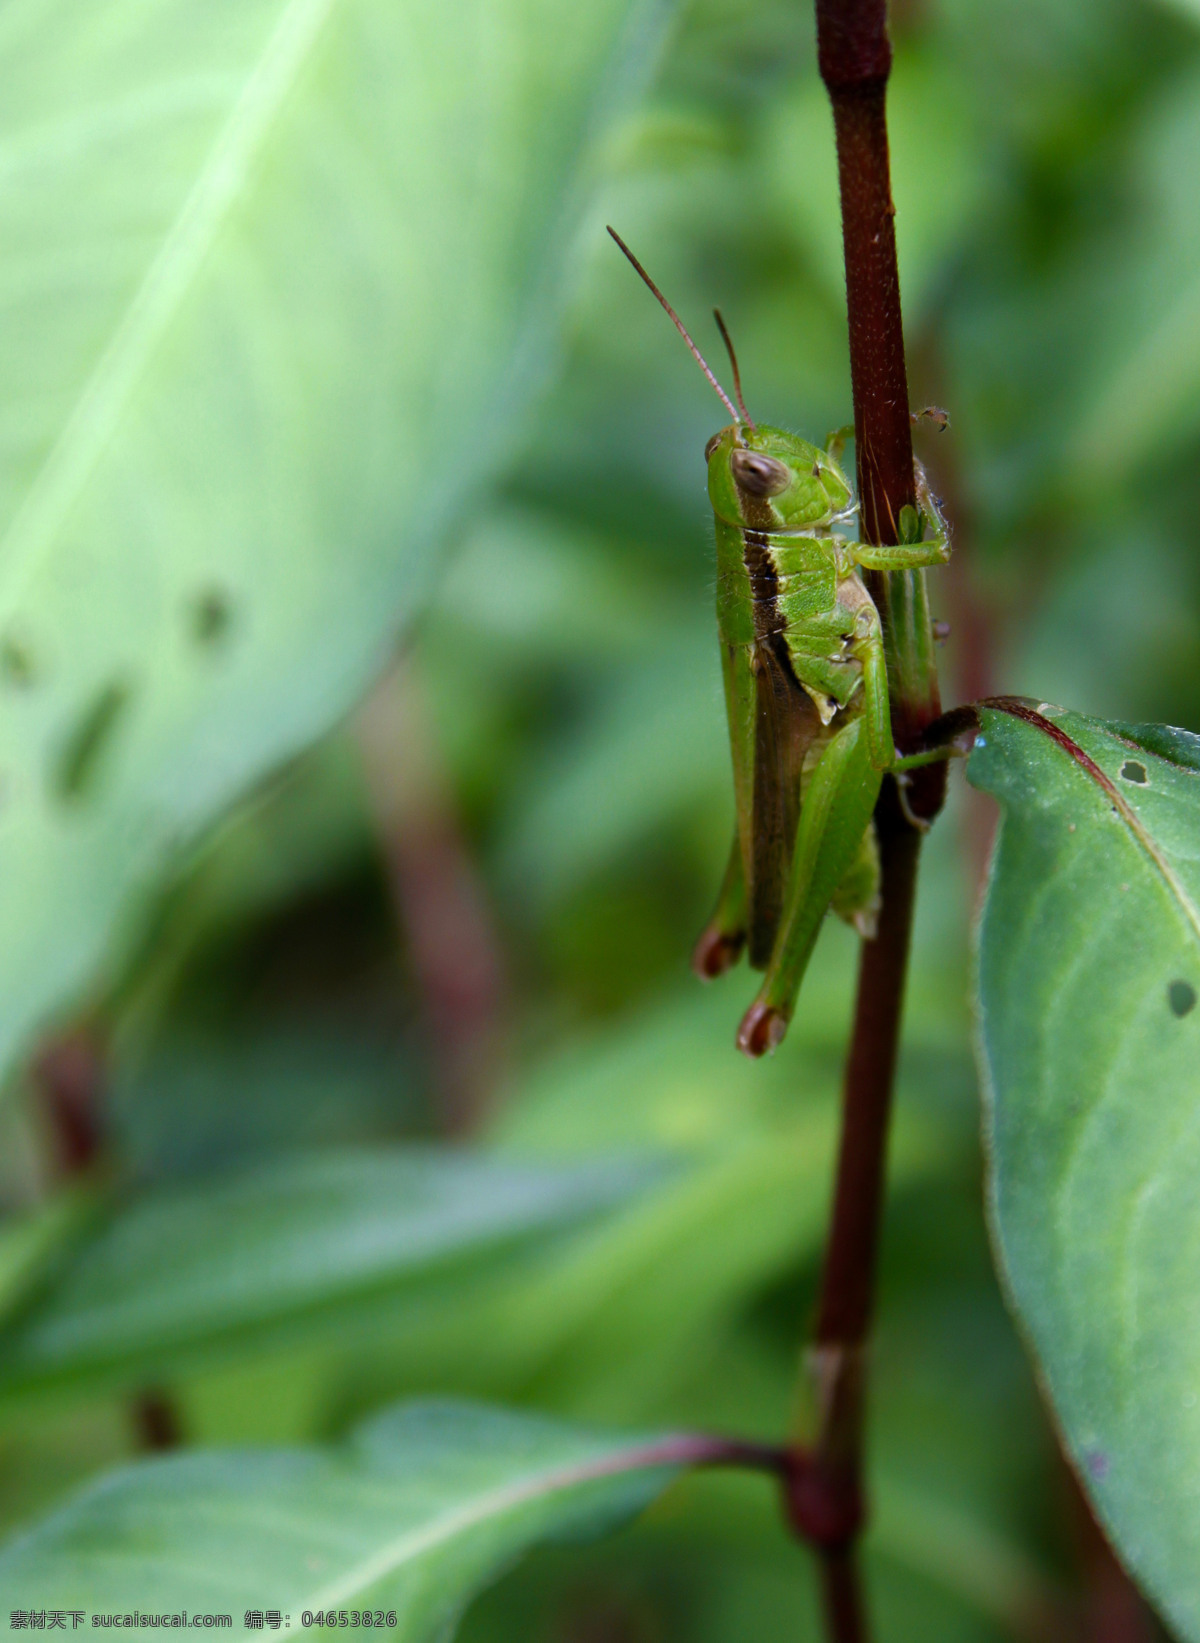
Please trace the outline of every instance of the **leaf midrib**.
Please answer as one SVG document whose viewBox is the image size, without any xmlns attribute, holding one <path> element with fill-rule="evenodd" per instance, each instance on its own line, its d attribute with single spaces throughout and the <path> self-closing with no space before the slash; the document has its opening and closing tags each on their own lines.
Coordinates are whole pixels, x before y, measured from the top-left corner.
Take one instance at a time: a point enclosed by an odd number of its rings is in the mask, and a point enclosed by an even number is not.
<svg viewBox="0 0 1200 1643">
<path fill-rule="evenodd" d="M 10 615 L 98 460 L 154 350 L 183 301 L 240 190 L 254 158 L 338 0 L 288 0 L 157 253 L 74 404 L 62 430 L 35 477 L 0 543 L 0 561 L 5 567 L 4 585 L 0 589 L 0 612 Z"/>
<path fill-rule="evenodd" d="M 606 1477 L 662 1466 L 679 1466 L 695 1458 L 696 1439 L 685 1435 L 545 1472 L 485 1493 L 466 1505 L 450 1510 L 418 1530 L 408 1530 L 307 1599 L 295 1600 L 313 1611 L 334 1607 L 357 1592 L 367 1590 L 386 1575 L 503 1512 L 514 1511 L 531 1501 Z"/>
<path fill-rule="evenodd" d="M 1124 796 L 1107 775 L 1082 747 L 1062 729 L 1023 702 L 1006 698 L 995 698 L 984 704 L 995 710 L 1007 713 L 1038 729 L 1071 758 L 1104 793 L 1162 877 L 1196 939 L 1200 942 L 1200 913 L 1172 868 Z"/>
</svg>

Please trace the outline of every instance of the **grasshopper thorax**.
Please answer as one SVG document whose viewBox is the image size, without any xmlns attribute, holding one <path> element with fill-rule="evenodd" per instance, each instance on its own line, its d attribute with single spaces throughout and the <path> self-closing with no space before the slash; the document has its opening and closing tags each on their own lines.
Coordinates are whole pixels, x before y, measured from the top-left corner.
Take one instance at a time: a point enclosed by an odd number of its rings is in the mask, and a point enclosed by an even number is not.
<svg viewBox="0 0 1200 1643">
<path fill-rule="evenodd" d="M 753 428 L 734 422 L 712 437 L 706 448 L 710 500 L 717 516 L 731 524 L 769 531 L 820 531 L 848 514 L 851 501 L 851 487 L 835 460 L 828 453 L 786 430 L 760 425 Z"/>
</svg>

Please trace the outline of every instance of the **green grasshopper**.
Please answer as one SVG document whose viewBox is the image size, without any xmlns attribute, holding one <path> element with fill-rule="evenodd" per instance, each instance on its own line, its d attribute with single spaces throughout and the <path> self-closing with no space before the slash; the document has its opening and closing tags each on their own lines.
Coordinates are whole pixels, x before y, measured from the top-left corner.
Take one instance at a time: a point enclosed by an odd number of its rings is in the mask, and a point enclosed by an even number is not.
<svg viewBox="0 0 1200 1643">
<path fill-rule="evenodd" d="M 858 509 L 837 458 L 851 429 L 837 430 L 822 449 L 778 427 L 756 426 L 746 411 L 735 353 L 719 311 L 715 316 L 729 352 L 738 407 L 734 407 L 671 306 L 613 229 L 609 233 L 667 312 L 733 419 L 709 440 L 705 450 L 717 548 L 717 613 L 738 822 L 715 912 L 696 945 L 692 966 L 705 979 L 730 969 L 746 945 L 750 964 L 766 974 L 738 1029 L 737 1044 L 748 1055 L 759 1057 L 782 1042 L 825 912 L 831 907 L 866 939 L 874 937 L 881 874 L 873 818 L 884 772 L 898 773 L 944 754 L 898 757 L 893 741 L 881 619 L 860 572 L 896 572 L 943 564 L 950 558 L 947 528 L 919 464 L 915 465 L 918 507 L 901 510 L 898 546 L 848 540 L 833 531 L 854 521 Z"/>
</svg>

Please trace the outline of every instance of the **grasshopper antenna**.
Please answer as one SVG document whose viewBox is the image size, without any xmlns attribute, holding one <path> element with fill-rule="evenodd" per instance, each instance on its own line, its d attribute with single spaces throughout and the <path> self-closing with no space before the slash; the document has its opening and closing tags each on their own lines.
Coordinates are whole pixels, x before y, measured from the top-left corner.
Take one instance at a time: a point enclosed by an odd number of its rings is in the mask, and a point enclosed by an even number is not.
<svg viewBox="0 0 1200 1643">
<path fill-rule="evenodd" d="M 608 226 L 607 231 L 671 319 L 707 378 L 730 413 L 734 423 L 740 423 L 742 419 L 676 313 L 640 262 L 613 228 Z"/>
<path fill-rule="evenodd" d="M 713 313 L 716 322 L 726 346 L 732 369 L 736 398 L 742 414 L 742 419 L 753 432 L 755 426 L 746 409 L 743 395 L 737 358 L 731 337 L 719 308 L 714 308 Z"/>
</svg>

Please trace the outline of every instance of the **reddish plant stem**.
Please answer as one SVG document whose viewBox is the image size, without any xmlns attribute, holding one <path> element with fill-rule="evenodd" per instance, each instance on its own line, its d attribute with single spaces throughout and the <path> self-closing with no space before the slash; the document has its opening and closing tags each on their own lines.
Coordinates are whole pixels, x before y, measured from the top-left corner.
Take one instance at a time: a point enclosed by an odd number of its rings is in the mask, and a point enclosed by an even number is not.
<svg viewBox="0 0 1200 1643">
<path fill-rule="evenodd" d="M 30 1076 L 46 1118 L 55 1174 L 62 1182 L 70 1181 L 96 1167 L 103 1156 L 107 1081 L 107 1046 L 101 1030 L 88 1022 L 47 1043 L 31 1064 Z M 179 1447 L 182 1437 L 177 1410 L 168 1392 L 151 1386 L 133 1397 L 129 1411 L 140 1447 L 151 1452 Z"/>
<path fill-rule="evenodd" d="M 102 1136 L 102 1105 L 104 1086 L 104 1046 L 96 1030 L 82 1025 L 45 1044 L 31 1067 L 31 1080 L 40 1097 L 49 1132 L 55 1172 L 60 1178 L 69 1179 L 90 1168 L 100 1152 Z"/>
<path fill-rule="evenodd" d="M 869 1636 L 860 1579 L 853 1547 L 827 1551 L 821 1561 L 821 1593 L 827 1633 L 839 1643 L 865 1643 Z"/>
<path fill-rule="evenodd" d="M 833 1211 L 820 1294 L 813 1359 L 818 1398 L 817 1432 L 804 1465 L 796 1465 L 787 1493 L 790 1522 L 819 1552 L 827 1632 L 834 1643 L 865 1643 L 870 1635 L 855 1547 L 866 1513 L 862 1478 L 866 1348 L 872 1322 L 889 1127 L 921 836 L 903 811 L 894 782 L 885 782 L 876 815 L 881 857 L 882 909 L 877 937 L 862 948 L 852 1041 L 845 1072 L 842 1128 Z M 818 57 L 834 115 L 843 224 L 849 337 L 862 535 L 878 544 L 898 541 L 901 510 L 916 500 L 886 123 L 886 88 L 891 65 L 885 0 L 817 0 Z M 900 746 L 911 745 L 940 710 L 933 666 L 928 616 L 911 580 L 896 604 L 888 578 L 876 577 L 870 588 L 883 615 L 888 646 L 894 732 Z M 906 793 L 909 813 L 932 820 L 945 796 L 945 768 L 936 764 L 916 773 Z M 890 631 L 893 610 L 906 613 L 908 633 Z M 890 663 L 905 644 L 909 650 L 894 670 Z"/>
<path fill-rule="evenodd" d="M 886 1147 L 914 904 L 920 834 L 906 822 L 891 784 L 876 816 L 887 895 L 883 903 L 876 939 L 862 944 L 853 1033 L 844 1079 L 845 1117 L 839 1158 L 832 1225 L 819 1306 L 816 1339 L 819 1350 L 857 1349 L 864 1343 L 873 1311 L 875 1272 L 884 1187 Z"/>
<path fill-rule="evenodd" d="M 911 431 L 888 154 L 885 97 L 891 62 L 884 0 L 816 0 L 819 65 L 833 107 L 843 224 L 851 375 L 863 533 L 874 542 L 896 542 L 900 508 L 915 502 Z"/>
<path fill-rule="evenodd" d="M 869 1631 L 856 1559 L 856 1541 L 866 1513 L 862 1479 L 866 1349 L 872 1321 L 888 1134 L 910 940 L 921 834 L 910 825 L 891 782 L 886 782 L 876 814 L 882 865 L 882 911 L 877 938 L 862 947 L 852 1042 L 845 1071 L 842 1132 L 832 1219 L 820 1294 L 813 1359 L 818 1395 L 818 1432 L 809 1450 L 796 1449 L 784 1487 L 792 1526 L 819 1551 L 827 1633 L 834 1643 L 867 1643 Z M 862 534 L 878 544 L 897 541 L 901 509 L 915 502 L 913 455 L 886 123 L 886 89 L 891 67 L 885 0 L 816 0 L 819 66 L 831 101 L 836 134 L 846 274 L 848 326 Z M 916 745 L 941 711 L 935 668 L 922 665 L 911 632 L 892 631 L 893 609 L 912 615 L 911 597 L 894 606 L 887 576 L 874 576 L 869 585 L 882 614 L 889 655 L 893 729 L 899 746 Z M 1085 1506 L 1094 1603 L 1084 1625 L 1088 1637 L 1131 1640 L 1152 1635 L 1151 1616 Z M 932 821 L 944 799 L 946 767 L 941 763 L 916 773 L 906 793 L 908 814 Z M 919 666 L 891 665 L 906 643 Z"/>
<path fill-rule="evenodd" d="M 381 853 L 398 921 L 405 940 L 421 1012 L 439 1120 L 445 1133 L 461 1138 L 479 1126 L 502 1071 L 507 983 L 498 936 L 441 760 L 416 662 L 406 656 L 376 690 L 359 717 L 359 731 Z"/>
<path fill-rule="evenodd" d="M 869 1637 L 853 1547 L 867 1515 L 862 1476 L 866 1349 L 874 1311 L 875 1281 L 885 1183 L 886 1154 L 921 837 L 903 815 L 893 783 L 888 783 L 876 813 L 883 877 L 883 900 L 877 936 L 862 946 L 852 1039 L 844 1077 L 843 1118 L 832 1218 L 820 1291 L 812 1363 L 817 1387 L 818 1425 L 805 1465 L 796 1468 L 787 1494 L 792 1527 L 821 1554 L 829 1636 L 838 1643 L 859 1643 Z"/>
</svg>

